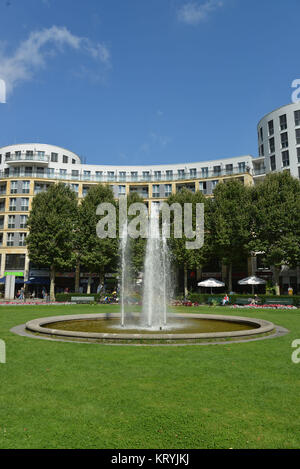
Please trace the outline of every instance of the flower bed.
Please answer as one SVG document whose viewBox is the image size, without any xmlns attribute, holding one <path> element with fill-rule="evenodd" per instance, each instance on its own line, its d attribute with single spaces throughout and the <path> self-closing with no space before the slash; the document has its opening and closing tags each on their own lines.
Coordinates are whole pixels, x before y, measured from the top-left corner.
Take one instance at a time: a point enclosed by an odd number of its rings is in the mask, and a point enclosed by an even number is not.
<svg viewBox="0 0 300 469">
<path fill-rule="evenodd" d="M 239 306 L 241 305 L 234 305 L 230 307 L 235 308 L 250 308 L 259 309 L 263 308 L 268 309 L 297 309 L 297 307 L 293 305 L 286 305 L 276 304 L 272 304 L 254 305 L 251 304 L 247 305 Z"/>
</svg>

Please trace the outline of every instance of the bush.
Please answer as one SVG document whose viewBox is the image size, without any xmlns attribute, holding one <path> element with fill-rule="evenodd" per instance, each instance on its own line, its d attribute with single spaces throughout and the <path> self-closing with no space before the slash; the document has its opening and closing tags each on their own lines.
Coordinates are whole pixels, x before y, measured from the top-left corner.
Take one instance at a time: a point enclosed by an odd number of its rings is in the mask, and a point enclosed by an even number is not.
<svg viewBox="0 0 300 469">
<path fill-rule="evenodd" d="M 225 294 L 208 294 L 194 293 L 190 293 L 187 299 L 193 303 L 206 304 L 211 303 L 212 299 L 222 300 Z M 293 305 L 297 307 L 300 303 L 300 295 L 292 295 L 294 296 L 284 295 L 279 296 L 273 295 L 265 295 L 256 294 L 263 304 L 268 300 L 273 300 L 277 303 L 280 299 L 284 299 L 288 298 L 293 300 Z M 235 304 L 237 298 L 251 298 L 255 295 L 250 294 L 242 294 L 228 295 L 230 299 L 230 304 Z"/>
<path fill-rule="evenodd" d="M 72 292 L 74 293 L 58 293 L 55 295 L 57 303 L 58 302 L 71 302 L 71 298 L 74 297 L 93 297 L 97 303 L 98 301 L 99 303 L 100 295 L 101 294 L 86 294 L 76 293 Z"/>
</svg>

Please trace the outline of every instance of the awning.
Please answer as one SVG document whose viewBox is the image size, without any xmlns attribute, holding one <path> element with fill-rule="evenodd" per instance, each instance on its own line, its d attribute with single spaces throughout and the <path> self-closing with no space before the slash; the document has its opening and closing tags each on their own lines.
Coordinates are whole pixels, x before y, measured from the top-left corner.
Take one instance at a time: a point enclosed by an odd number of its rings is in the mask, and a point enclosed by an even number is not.
<svg viewBox="0 0 300 469">
<path fill-rule="evenodd" d="M 30 277 L 28 281 L 25 282 L 25 284 L 30 285 L 50 285 L 50 279 L 47 277 Z"/>
<path fill-rule="evenodd" d="M 24 284 L 24 277 L 22 277 L 16 276 L 15 279 L 15 284 Z M 0 283 L 5 283 L 6 276 L 5 276 L 1 278 L 0 279 Z"/>
</svg>

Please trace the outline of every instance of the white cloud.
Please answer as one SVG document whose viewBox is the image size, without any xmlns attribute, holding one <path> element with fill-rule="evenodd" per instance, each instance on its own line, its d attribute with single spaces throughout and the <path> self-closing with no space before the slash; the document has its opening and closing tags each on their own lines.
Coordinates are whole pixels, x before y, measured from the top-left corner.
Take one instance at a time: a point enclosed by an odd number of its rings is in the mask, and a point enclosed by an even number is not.
<svg viewBox="0 0 300 469">
<path fill-rule="evenodd" d="M 208 18 L 209 14 L 223 6 L 223 1 L 219 0 L 207 0 L 205 3 L 201 3 L 194 1 L 188 2 L 183 5 L 177 12 L 178 19 L 182 22 L 191 25 L 196 25 L 203 21 L 204 21 Z"/>
<path fill-rule="evenodd" d="M 149 153 L 150 151 L 154 151 L 154 148 L 163 148 L 167 146 L 172 140 L 170 137 L 162 135 L 159 134 L 154 132 L 150 132 L 149 136 L 148 141 L 144 142 L 139 148 L 139 152 L 140 151 L 144 153 Z"/>
<path fill-rule="evenodd" d="M 10 57 L 3 52 L 3 43 L 0 52 L 0 78 L 6 81 L 7 92 L 11 93 L 15 86 L 24 81 L 31 79 L 36 71 L 46 66 L 46 58 L 58 52 L 62 53 L 65 46 L 88 55 L 96 61 L 104 65 L 110 65 L 110 52 L 106 45 L 99 43 L 95 44 L 87 38 L 75 36 L 67 28 L 63 27 L 52 26 L 51 28 L 45 29 L 31 33 L 27 39 L 21 43 L 14 53 Z M 45 46 L 53 46 L 50 49 Z"/>
</svg>

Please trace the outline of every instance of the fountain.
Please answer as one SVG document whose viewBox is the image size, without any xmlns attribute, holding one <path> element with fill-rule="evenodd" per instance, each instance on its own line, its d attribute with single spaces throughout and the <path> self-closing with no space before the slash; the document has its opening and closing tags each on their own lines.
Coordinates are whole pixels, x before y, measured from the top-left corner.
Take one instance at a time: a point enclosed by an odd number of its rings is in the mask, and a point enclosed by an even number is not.
<svg viewBox="0 0 300 469">
<path fill-rule="evenodd" d="M 183 344 L 198 343 L 204 340 L 220 340 L 236 338 L 250 338 L 257 335 L 271 333 L 274 329 L 274 324 L 258 319 L 240 317 L 205 314 L 167 313 L 167 307 L 169 302 L 170 282 L 170 266 L 165 225 L 160 231 L 159 214 L 159 208 L 154 204 L 149 221 L 143 280 L 143 298 L 141 312 L 135 311 L 130 300 L 133 293 L 133 287 L 131 259 L 131 240 L 128 230 L 127 222 L 123 224 L 121 231 L 120 250 L 121 277 L 120 302 L 120 313 L 112 313 L 107 315 L 91 314 L 52 317 L 33 320 L 26 324 L 26 328 L 37 333 L 66 338 L 90 340 L 113 343 L 178 343 Z"/>
</svg>

